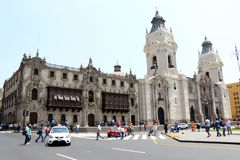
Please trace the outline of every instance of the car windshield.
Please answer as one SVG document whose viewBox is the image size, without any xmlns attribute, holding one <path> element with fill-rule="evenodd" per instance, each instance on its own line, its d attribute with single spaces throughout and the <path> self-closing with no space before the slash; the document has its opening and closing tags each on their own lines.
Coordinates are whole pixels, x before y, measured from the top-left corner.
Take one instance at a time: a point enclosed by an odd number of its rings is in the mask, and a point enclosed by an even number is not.
<svg viewBox="0 0 240 160">
<path fill-rule="evenodd" d="M 50 132 L 55 133 L 68 133 L 68 129 L 66 128 L 52 128 L 52 131 Z"/>
</svg>

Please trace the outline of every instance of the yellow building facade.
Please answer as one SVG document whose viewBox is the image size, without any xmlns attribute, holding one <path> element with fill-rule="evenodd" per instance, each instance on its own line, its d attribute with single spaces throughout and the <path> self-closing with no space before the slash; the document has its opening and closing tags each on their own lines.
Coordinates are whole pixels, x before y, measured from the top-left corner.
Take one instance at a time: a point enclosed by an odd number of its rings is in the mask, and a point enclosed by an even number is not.
<svg viewBox="0 0 240 160">
<path fill-rule="evenodd" d="M 240 82 L 235 83 L 229 84 L 226 85 L 228 89 L 229 96 L 231 109 L 232 117 L 233 120 L 240 119 Z"/>
</svg>

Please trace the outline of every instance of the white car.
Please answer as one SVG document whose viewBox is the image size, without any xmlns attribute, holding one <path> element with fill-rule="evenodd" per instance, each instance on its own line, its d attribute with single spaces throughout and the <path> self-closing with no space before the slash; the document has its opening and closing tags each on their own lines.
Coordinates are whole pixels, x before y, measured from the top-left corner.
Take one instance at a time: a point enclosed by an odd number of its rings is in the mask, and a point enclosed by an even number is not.
<svg viewBox="0 0 240 160">
<path fill-rule="evenodd" d="M 178 128 L 183 130 L 184 129 L 188 129 L 188 124 L 184 123 L 180 123 L 179 125 L 178 123 Z"/>
<path fill-rule="evenodd" d="M 57 127 L 53 127 L 50 132 L 49 135 L 48 144 L 50 145 L 54 143 L 64 142 L 65 144 L 70 145 L 71 143 L 71 134 L 69 132 L 68 128 L 64 126 L 55 126 Z"/>
</svg>

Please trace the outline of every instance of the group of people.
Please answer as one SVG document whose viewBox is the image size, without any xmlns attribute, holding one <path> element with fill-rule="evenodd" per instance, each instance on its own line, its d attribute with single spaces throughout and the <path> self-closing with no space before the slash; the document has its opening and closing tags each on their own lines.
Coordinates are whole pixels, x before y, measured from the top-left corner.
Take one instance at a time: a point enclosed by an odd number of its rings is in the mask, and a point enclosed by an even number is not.
<svg viewBox="0 0 240 160">
<path fill-rule="evenodd" d="M 49 135 L 50 129 L 50 125 L 47 125 L 47 126 L 45 130 L 45 135 L 43 138 L 43 130 L 44 132 L 43 128 L 43 124 L 41 124 L 41 127 L 39 129 L 37 133 L 38 135 L 37 140 L 36 138 L 35 142 L 38 143 L 38 141 L 41 137 L 41 142 L 44 142 L 45 140 Z M 24 145 L 26 145 L 30 144 L 31 136 L 31 131 L 32 125 L 28 123 L 23 131 L 23 135 L 25 135 L 25 138 Z"/>
<path fill-rule="evenodd" d="M 228 120 L 221 119 L 220 122 L 217 117 L 215 123 L 213 123 L 214 127 L 216 128 L 217 136 L 217 137 L 221 137 L 222 136 L 220 135 L 226 136 L 226 131 L 227 129 L 228 135 L 232 134 L 231 126 L 231 122 L 228 118 Z M 208 135 L 209 138 L 211 135 L 210 131 L 211 123 L 209 119 L 206 119 L 205 124 L 205 128 Z M 222 128 L 222 134 L 220 133 L 220 129 Z"/>
<path fill-rule="evenodd" d="M 139 130 L 142 131 L 146 131 L 146 126 L 143 120 L 139 122 Z"/>
</svg>

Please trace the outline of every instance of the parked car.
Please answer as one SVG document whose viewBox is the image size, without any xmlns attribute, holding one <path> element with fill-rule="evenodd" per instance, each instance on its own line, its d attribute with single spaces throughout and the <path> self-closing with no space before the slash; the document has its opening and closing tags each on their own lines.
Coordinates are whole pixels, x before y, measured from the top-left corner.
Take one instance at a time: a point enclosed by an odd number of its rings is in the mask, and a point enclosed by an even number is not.
<svg viewBox="0 0 240 160">
<path fill-rule="evenodd" d="M 188 124 L 184 123 L 179 123 L 178 126 L 178 132 L 181 128 L 181 130 L 190 128 L 188 126 Z M 175 125 L 171 125 L 171 128 L 170 128 L 173 133 L 176 129 L 175 126 Z"/>
<path fill-rule="evenodd" d="M 179 123 L 178 126 L 179 129 L 183 130 L 184 129 L 188 129 L 189 128 L 187 123 Z"/>
<path fill-rule="evenodd" d="M 69 132 L 68 128 L 64 126 L 55 126 L 57 127 L 53 127 L 50 132 L 49 137 L 48 144 L 50 145 L 54 143 L 65 143 L 67 145 L 71 145 L 71 134 Z"/>
</svg>

